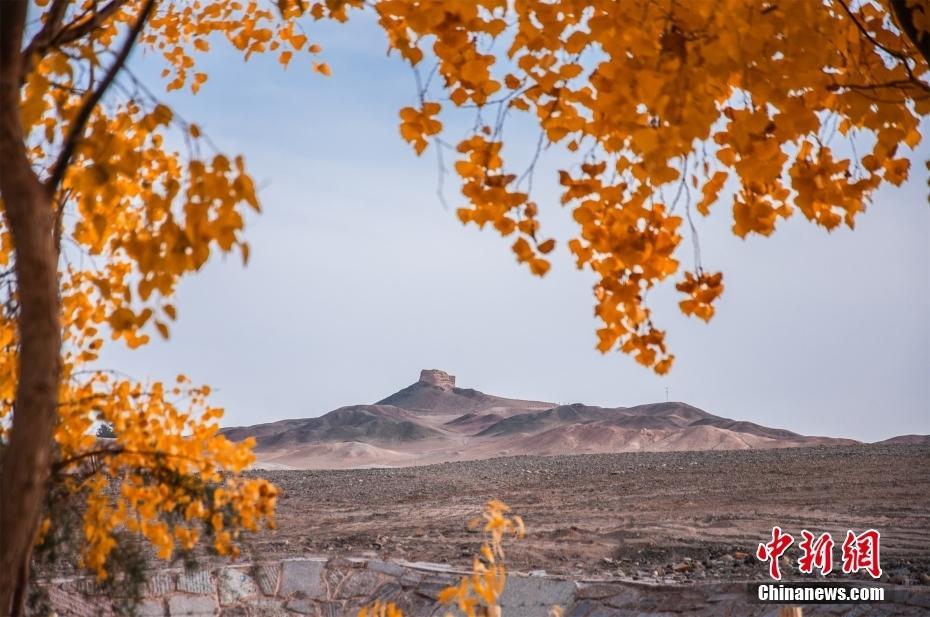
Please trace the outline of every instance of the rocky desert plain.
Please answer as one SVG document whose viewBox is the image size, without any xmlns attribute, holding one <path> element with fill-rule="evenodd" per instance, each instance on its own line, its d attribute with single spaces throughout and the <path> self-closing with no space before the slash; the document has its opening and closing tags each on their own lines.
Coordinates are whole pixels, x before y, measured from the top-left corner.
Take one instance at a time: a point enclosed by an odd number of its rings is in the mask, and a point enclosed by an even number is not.
<svg viewBox="0 0 930 617">
<path fill-rule="evenodd" d="M 488 499 L 502 499 L 526 520 L 527 536 L 507 546 L 508 565 L 516 571 L 567 577 L 576 580 L 617 580 L 656 585 L 690 585 L 721 581 L 767 580 L 767 567 L 753 556 L 758 543 L 769 541 L 774 524 L 799 537 L 802 528 L 843 538 L 847 530 L 880 529 L 884 583 L 927 590 L 930 585 L 930 437 L 911 434 L 871 444 L 829 437 L 811 436 L 720 417 L 680 402 L 609 408 L 508 399 L 456 387 L 454 377 L 437 370 L 424 370 L 417 382 L 376 403 L 343 407 L 317 418 L 291 420 L 224 430 L 232 439 L 256 438 L 259 463 L 253 472 L 269 478 L 282 488 L 277 530 L 253 539 L 253 554 L 276 557 L 306 555 L 434 562 L 467 569 L 481 538 L 466 525 Z M 781 564 L 787 580 L 824 580 L 798 573 L 796 556 L 790 551 Z M 855 578 L 835 572 L 827 577 L 845 581 Z"/>
<path fill-rule="evenodd" d="M 633 617 L 687 615 L 706 617 L 777 617 L 786 606 L 754 602 L 752 583 L 768 581 L 767 565 L 754 556 L 759 544 L 769 541 L 775 524 L 800 540 L 801 530 L 833 534 L 835 570 L 825 576 L 799 573 L 797 542 L 779 560 L 784 581 L 880 584 L 891 601 L 881 604 L 803 605 L 804 617 L 827 615 L 930 616 L 930 436 L 904 435 L 873 444 L 821 436 L 809 436 L 714 415 L 678 401 L 612 408 L 511 399 L 456 387 L 454 377 L 440 370 L 424 370 L 416 382 L 373 404 L 346 406 L 318 417 L 223 429 L 232 440 L 255 437 L 258 462 L 248 473 L 267 477 L 280 488 L 276 529 L 245 535 L 242 555 L 231 563 L 199 553 L 196 570 L 160 565 L 150 575 L 138 614 L 148 617 L 279 617 L 352 615 L 376 598 L 396 601 L 408 617 L 445 617 L 449 608 L 437 605 L 438 592 L 470 569 L 484 536 L 468 524 L 491 498 L 502 500 L 526 521 L 526 536 L 505 543 L 509 579 L 500 603 L 504 617 L 546 617 L 554 604 L 563 607 L 565 617 Z M 57 616 L 92 617 L 115 614 L 94 592 L 95 581 L 76 576 L 68 561 L 41 583 Z M 882 573 L 877 582 L 864 573 L 848 575 L 839 571 L 840 547 L 847 530 L 863 531 L 879 529 Z"/>
</svg>

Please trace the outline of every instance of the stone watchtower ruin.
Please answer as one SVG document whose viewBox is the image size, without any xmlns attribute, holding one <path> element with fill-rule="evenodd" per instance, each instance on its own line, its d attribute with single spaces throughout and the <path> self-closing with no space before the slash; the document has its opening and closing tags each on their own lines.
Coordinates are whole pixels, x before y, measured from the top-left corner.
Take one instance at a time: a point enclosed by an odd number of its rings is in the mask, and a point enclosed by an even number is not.
<svg viewBox="0 0 930 617">
<path fill-rule="evenodd" d="M 455 386 L 455 377 L 441 370 L 431 369 L 422 369 L 420 375 L 419 382 L 438 387 L 444 390 L 452 390 Z"/>
</svg>

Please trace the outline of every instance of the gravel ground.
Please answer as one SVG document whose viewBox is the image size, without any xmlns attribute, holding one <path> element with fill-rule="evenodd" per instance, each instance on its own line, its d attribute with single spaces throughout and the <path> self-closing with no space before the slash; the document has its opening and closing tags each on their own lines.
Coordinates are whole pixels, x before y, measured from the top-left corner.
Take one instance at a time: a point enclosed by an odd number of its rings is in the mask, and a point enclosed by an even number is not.
<svg viewBox="0 0 930 617">
<path fill-rule="evenodd" d="M 371 556 L 449 563 L 467 568 L 482 537 L 465 526 L 491 497 L 505 501 L 527 521 L 527 537 L 507 545 L 509 567 L 524 571 L 538 570 L 581 577 L 607 577 L 675 583 L 712 579 L 740 580 L 766 577 L 767 567 L 753 557 L 757 543 L 769 541 L 773 524 L 799 538 L 801 529 L 831 533 L 840 546 L 848 528 L 860 532 L 871 527 L 882 532 L 881 561 L 887 579 L 899 584 L 930 585 L 930 446 L 864 445 L 767 450 L 648 453 L 546 457 L 515 457 L 407 468 L 336 471 L 260 471 L 282 489 L 276 531 L 263 533 L 251 540 L 256 556 L 323 554 L 343 556 Z M 788 579 L 799 577 L 786 558 L 782 569 Z M 795 543 L 787 555 L 795 565 L 799 552 Z"/>
</svg>

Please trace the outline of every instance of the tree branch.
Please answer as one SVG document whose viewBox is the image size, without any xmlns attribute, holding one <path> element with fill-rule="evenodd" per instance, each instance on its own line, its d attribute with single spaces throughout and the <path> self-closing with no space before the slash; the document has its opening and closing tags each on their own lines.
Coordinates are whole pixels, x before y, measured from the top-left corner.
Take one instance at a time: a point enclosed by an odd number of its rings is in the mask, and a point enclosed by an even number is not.
<svg viewBox="0 0 930 617">
<path fill-rule="evenodd" d="M 61 254 L 61 243 L 64 225 L 63 218 L 64 212 L 68 197 L 70 196 L 70 191 L 66 191 L 61 194 L 58 197 L 56 206 L 54 234 L 54 243 L 56 250 L 59 255 Z"/>
<path fill-rule="evenodd" d="M 874 47 L 883 51 L 901 62 L 908 76 L 907 82 L 924 90 L 930 91 L 930 86 L 915 76 L 911 64 L 913 60 L 906 52 L 889 48 L 878 41 L 872 33 L 867 30 L 850 8 L 845 0 L 837 0 L 839 4 L 859 31 Z M 916 31 L 911 20 L 911 10 L 905 6 L 899 7 L 895 6 L 895 12 L 901 20 L 899 8 L 906 12 L 908 23 L 914 34 L 908 34 L 920 52 L 916 37 Z M 924 56 L 930 63 L 930 36 L 924 36 L 924 41 L 927 45 L 928 49 Z M 907 0 L 892 0 L 892 5 L 905 5 Z M 901 82 L 892 82 L 890 87 L 900 87 Z M 857 89 L 866 89 L 860 85 Z M 881 84 L 875 87 L 884 87 Z"/>
<path fill-rule="evenodd" d="M 62 459 L 53 463 L 52 468 L 56 474 L 68 466 L 88 458 L 108 456 L 115 456 L 123 454 L 166 459 L 175 459 L 195 463 L 199 462 L 195 459 L 188 456 L 177 454 L 171 454 L 156 450 L 136 450 L 128 449 L 121 445 L 116 444 L 114 439 L 110 438 L 110 441 L 114 442 L 112 446 L 103 447 L 92 450 L 85 451 L 66 459 Z"/>
<path fill-rule="evenodd" d="M 84 103 L 70 126 L 59 155 L 54 164 L 46 183 L 46 187 L 50 194 L 54 194 L 57 190 L 71 161 L 72 156 L 93 111 L 125 63 L 132 49 L 154 8 L 155 0 L 146 0 L 144 5 L 136 21 L 112 64 L 98 86 Z M 59 210 L 58 217 L 62 216 Z"/>
<path fill-rule="evenodd" d="M 881 83 L 869 84 L 843 83 L 835 83 L 827 86 L 827 91 L 836 91 L 844 89 L 857 90 L 874 90 L 891 89 L 906 90 L 909 88 L 915 88 L 924 92 L 930 95 L 930 85 L 915 79 L 901 79 Z M 918 98 L 923 98 L 925 95 Z"/>
<path fill-rule="evenodd" d="M 895 15 L 898 27 L 907 35 L 926 62 L 930 65 L 930 33 L 926 32 L 918 32 L 914 23 L 913 14 L 919 4 L 914 2 L 913 7 L 909 6 L 907 0 L 891 0 L 890 3 Z M 924 11 L 930 11 L 930 7 L 923 5 Z"/>
<path fill-rule="evenodd" d="M 69 465 L 76 463 L 88 458 L 106 456 L 113 456 L 121 454 L 125 452 L 125 448 L 118 445 L 114 447 L 105 447 L 92 450 L 88 450 L 66 459 L 62 459 L 53 463 L 52 468 L 55 474 Z"/>
<path fill-rule="evenodd" d="M 72 42 L 81 38 L 89 34 L 102 25 L 104 21 L 114 14 L 119 9 L 130 1 L 128 0 L 112 0 L 106 6 L 87 17 L 82 16 L 61 30 L 54 40 L 55 44 L 64 44 Z"/>
<path fill-rule="evenodd" d="M 34 58 L 44 56 L 47 51 L 53 47 L 73 42 L 88 35 L 98 28 L 121 7 L 127 4 L 129 0 L 112 0 L 100 10 L 90 14 L 86 13 L 77 18 L 66 26 L 59 28 L 64 14 L 64 8 L 69 4 L 69 0 L 56 0 L 56 4 L 49 10 L 49 17 L 44 27 L 30 42 L 23 51 L 22 58 L 22 78 L 24 78 L 32 68 Z M 53 19 L 56 6 L 59 2 L 64 5 L 57 19 Z"/>
<path fill-rule="evenodd" d="M 863 36 L 877 48 L 882 50 L 904 63 L 907 68 L 907 62 L 909 58 L 906 54 L 900 51 L 891 49 L 878 42 L 873 34 L 868 31 L 852 11 L 845 0 L 838 0 L 838 2 L 846 14 Z"/>
<path fill-rule="evenodd" d="M 23 81 L 32 68 L 32 55 L 37 52 L 41 53 L 48 48 L 63 20 L 70 0 L 54 0 L 46 15 L 46 20 L 42 27 L 23 50 L 21 56 L 22 67 L 21 72 L 21 78 Z"/>
</svg>

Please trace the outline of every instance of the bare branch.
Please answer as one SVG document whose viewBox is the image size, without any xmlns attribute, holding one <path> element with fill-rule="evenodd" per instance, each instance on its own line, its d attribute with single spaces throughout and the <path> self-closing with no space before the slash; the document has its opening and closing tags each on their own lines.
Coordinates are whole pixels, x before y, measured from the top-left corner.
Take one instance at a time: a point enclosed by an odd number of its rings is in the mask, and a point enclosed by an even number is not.
<svg viewBox="0 0 930 617">
<path fill-rule="evenodd" d="M 93 111 L 125 63 L 132 49 L 154 8 L 155 0 L 146 0 L 144 5 L 116 58 L 97 87 L 84 103 L 70 126 L 57 159 L 46 182 L 46 189 L 53 195 L 57 190 L 71 161 L 72 156 Z"/>
</svg>

